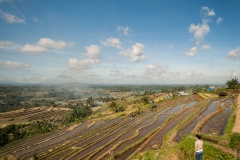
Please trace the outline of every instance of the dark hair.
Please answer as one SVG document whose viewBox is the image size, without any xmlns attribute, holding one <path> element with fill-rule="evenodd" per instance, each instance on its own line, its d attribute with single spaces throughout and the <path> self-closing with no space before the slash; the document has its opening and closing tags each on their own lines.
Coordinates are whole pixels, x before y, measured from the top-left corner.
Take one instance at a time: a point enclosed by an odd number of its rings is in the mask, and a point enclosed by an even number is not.
<svg viewBox="0 0 240 160">
<path fill-rule="evenodd" d="M 201 139 L 201 136 L 200 135 L 196 135 L 197 138 L 200 139 Z"/>
</svg>

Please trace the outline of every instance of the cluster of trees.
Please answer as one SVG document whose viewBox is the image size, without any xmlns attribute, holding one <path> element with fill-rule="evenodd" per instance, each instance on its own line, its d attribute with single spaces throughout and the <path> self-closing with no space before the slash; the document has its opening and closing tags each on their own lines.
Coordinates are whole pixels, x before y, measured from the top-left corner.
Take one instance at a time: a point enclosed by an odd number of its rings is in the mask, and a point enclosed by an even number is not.
<svg viewBox="0 0 240 160">
<path fill-rule="evenodd" d="M 154 90 L 148 90 L 150 91 L 145 91 L 143 94 L 143 96 L 150 95 L 155 93 Z"/>
<path fill-rule="evenodd" d="M 34 86 L 28 85 L 26 86 L 0 86 L 0 112 L 5 112 L 19 109 L 24 108 L 28 108 L 40 106 L 52 106 L 54 105 L 54 101 L 63 100 L 70 100 L 79 99 L 80 97 L 81 96 L 74 91 L 70 91 L 66 89 L 62 89 L 57 86 Z M 46 100 L 45 98 L 55 98 L 51 100 Z"/>
<path fill-rule="evenodd" d="M 226 86 L 227 85 L 229 89 L 237 89 L 239 86 L 239 80 L 235 77 L 236 78 L 231 78 L 231 80 L 229 80 L 226 82 Z"/>
<path fill-rule="evenodd" d="M 69 116 L 67 118 L 66 116 L 62 123 L 65 124 L 66 124 L 77 121 L 81 121 L 85 118 L 91 115 L 92 114 L 92 110 L 91 109 L 88 105 L 79 104 L 75 106 L 70 106 L 68 107 L 72 109 L 72 110 Z"/>
<path fill-rule="evenodd" d="M 107 102 L 108 102 L 116 100 L 115 98 L 111 97 L 99 97 L 94 99 L 98 100 L 96 101 Z"/>
<path fill-rule="evenodd" d="M 118 104 L 114 101 L 112 101 L 109 105 L 110 108 L 115 112 L 121 112 L 125 110 L 125 107 L 122 106 Z"/>
<path fill-rule="evenodd" d="M 52 89 L 47 92 L 39 96 L 41 98 L 55 98 L 59 101 L 67 100 L 71 100 L 80 99 L 81 98 L 80 94 L 78 94 L 74 91 L 62 90 Z"/>
<path fill-rule="evenodd" d="M 143 96 L 142 98 L 141 96 L 141 102 L 145 104 L 148 104 L 149 102 L 149 98 L 147 96 Z"/>
<path fill-rule="evenodd" d="M 45 133 L 49 132 L 57 128 L 57 126 L 49 122 L 49 121 L 44 120 L 42 121 L 38 121 L 31 124 L 15 125 L 16 124 L 9 125 L 5 127 L 0 129 L 0 146 L 3 146 L 13 141 L 23 138 L 38 134 Z"/>
</svg>

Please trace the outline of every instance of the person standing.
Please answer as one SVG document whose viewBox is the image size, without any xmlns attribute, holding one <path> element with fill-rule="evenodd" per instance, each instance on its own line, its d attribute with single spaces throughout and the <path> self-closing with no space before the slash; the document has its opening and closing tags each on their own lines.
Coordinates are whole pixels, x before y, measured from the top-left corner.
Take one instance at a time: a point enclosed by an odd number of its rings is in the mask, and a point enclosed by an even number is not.
<svg viewBox="0 0 240 160">
<path fill-rule="evenodd" d="M 195 151 L 194 155 L 196 156 L 196 160 L 202 160 L 203 150 L 203 141 L 199 139 L 201 139 L 201 136 L 200 135 L 196 135 L 195 147 Z"/>
</svg>

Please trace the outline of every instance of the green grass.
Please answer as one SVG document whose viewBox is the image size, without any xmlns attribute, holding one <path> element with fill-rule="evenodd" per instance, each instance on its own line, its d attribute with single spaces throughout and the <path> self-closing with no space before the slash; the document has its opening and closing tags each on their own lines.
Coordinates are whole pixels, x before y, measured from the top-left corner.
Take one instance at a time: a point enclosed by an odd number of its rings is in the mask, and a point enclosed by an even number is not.
<svg viewBox="0 0 240 160">
<path fill-rule="evenodd" d="M 224 130 L 224 135 L 223 133 L 222 139 L 226 139 L 226 140 L 230 141 L 231 137 L 232 129 L 234 125 L 235 121 L 234 110 L 235 112 L 236 104 L 234 104 L 232 109 L 233 111 L 228 120 L 226 126 Z"/>
<path fill-rule="evenodd" d="M 208 142 L 204 141 L 204 144 L 203 149 L 204 147 L 203 159 L 212 160 L 230 160 L 234 159 L 234 156 L 232 155 L 226 154 L 219 150 L 213 147 L 213 144 Z M 188 160 L 193 159 L 194 150 L 195 136 L 193 135 L 189 135 L 185 137 L 183 141 L 178 144 L 179 149 L 182 154 L 180 154 L 180 159 L 183 159 Z"/>
<path fill-rule="evenodd" d="M 182 141 L 178 144 L 172 147 L 156 150 L 152 150 L 148 151 L 143 154 L 138 154 L 133 157 L 139 160 L 144 160 L 148 159 L 155 160 L 162 159 L 166 160 L 170 160 L 174 157 L 178 157 L 178 159 L 183 160 L 191 160 L 195 159 L 194 152 L 195 136 L 191 134 L 192 135 L 186 135 Z M 227 154 L 215 148 L 212 143 L 211 143 L 204 141 L 204 144 L 203 149 L 204 147 L 203 159 L 208 160 L 232 160 L 234 159 L 234 155 Z M 240 158 L 237 159 L 240 160 Z"/>
<path fill-rule="evenodd" d="M 0 160 L 7 160 L 7 157 L 3 156 L 5 157 L 1 157 Z"/>
<path fill-rule="evenodd" d="M 231 148 L 236 149 L 239 151 L 240 149 L 240 134 L 238 133 L 233 133 L 231 136 L 230 142 L 230 146 Z"/>
</svg>

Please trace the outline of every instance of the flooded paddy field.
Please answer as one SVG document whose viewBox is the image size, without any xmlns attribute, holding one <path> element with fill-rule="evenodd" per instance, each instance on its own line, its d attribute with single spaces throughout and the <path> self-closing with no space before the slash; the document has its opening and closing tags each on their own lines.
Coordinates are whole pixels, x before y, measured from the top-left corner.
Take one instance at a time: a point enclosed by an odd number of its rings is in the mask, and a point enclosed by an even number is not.
<svg viewBox="0 0 240 160">
<path fill-rule="evenodd" d="M 231 97 L 221 104 L 222 107 L 224 107 L 224 111 L 223 111 L 215 116 L 213 117 L 209 120 L 204 125 L 201 130 L 201 133 L 210 134 L 218 135 L 222 135 L 224 130 L 227 123 L 227 121 L 232 112 L 233 100 Z"/>
<path fill-rule="evenodd" d="M 177 116 L 177 118 L 176 118 L 171 121 L 161 130 L 160 131 L 157 135 L 156 135 L 144 146 L 143 151 L 145 151 L 151 149 L 156 149 L 160 148 L 165 134 L 172 129 L 182 121 L 189 115 L 193 112 L 194 112 L 199 108 L 195 107 L 194 108 L 190 108 L 186 110 Z"/>
<path fill-rule="evenodd" d="M 218 101 L 214 101 L 208 106 L 204 106 L 200 111 L 198 115 L 193 117 L 193 122 L 186 126 L 184 129 L 180 130 L 174 140 L 174 141 L 178 142 L 182 139 L 185 134 L 190 134 L 191 132 L 198 123 L 200 121 L 208 115 L 212 113 L 217 109 L 217 105 Z"/>
</svg>

